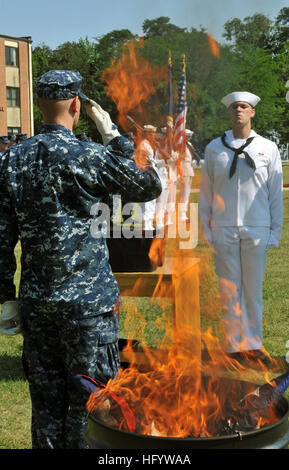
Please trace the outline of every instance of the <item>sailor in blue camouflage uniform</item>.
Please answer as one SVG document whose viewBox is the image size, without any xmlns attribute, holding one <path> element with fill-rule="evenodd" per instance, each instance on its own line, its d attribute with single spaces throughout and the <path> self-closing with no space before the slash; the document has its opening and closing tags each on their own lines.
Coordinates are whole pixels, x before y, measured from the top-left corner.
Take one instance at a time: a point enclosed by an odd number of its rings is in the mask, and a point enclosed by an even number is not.
<svg viewBox="0 0 289 470">
<path fill-rule="evenodd" d="M 32 448 L 87 448 L 83 434 L 86 422 L 85 404 L 88 397 L 76 385 L 74 378 L 77 374 L 83 374 L 105 383 L 116 374 L 120 367 L 118 345 L 119 324 L 118 311 L 119 289 L 109 264 L 109 257 L 105 238 L 91 230 L 93 207 L 97 203 L 106 203 L 113 194 L 121 195 L 125 202 L 145 202 L 156 198 L 161 192 L 161 182 L 149 162 L 142 168 L 138 168 L 133 158 L 134 149 L 129 140 L 119 134 L 109 115 L 96 103 L 85 96 L 81 91 L 82 77 L 77 71 L 53 71 L 47 73 L 36 80 L 37 103 L 43 116 L 44 124 L 36 135 L 7 150 L 0 160 L 0 303 L 6 305 L 11 301 L 18 306 L 23 337 L 23 353 L 26 373 L 29 383 L 32 405 Z M 81 99 L 100 132 L 104 145 L 78 140 L 73 132 L 79 118 Z M 22 242 L 21 279 L 17 304 L 14 282 L 15 266 L 14 249 L 18 239 Z"/>
<path fill-rule="evenodd" d="M 9 145 L 9 140 L 7 136 L 0 136 L 0 158 L 4 152 L 8 149 Z"/>
</svg>

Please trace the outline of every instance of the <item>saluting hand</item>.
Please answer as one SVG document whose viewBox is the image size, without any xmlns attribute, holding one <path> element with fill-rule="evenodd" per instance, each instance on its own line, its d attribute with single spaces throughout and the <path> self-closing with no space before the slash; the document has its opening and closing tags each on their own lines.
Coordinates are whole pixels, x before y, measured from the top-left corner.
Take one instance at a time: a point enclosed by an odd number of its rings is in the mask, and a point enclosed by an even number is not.
<svg viewBox="0 0 289 470">
<path fill-rule="evenodd" d="M 102 137 L 104 145 L 106 145 L 114 138 L 120 135 L 116 125 L 112 122 L 109 113 L 102 109 L 100 105 L 94 101 L 90 99 L 89 101 L 85 103 L 86 110 L 91 119 L 95 122 L 96 126 Z"/>
</svg>

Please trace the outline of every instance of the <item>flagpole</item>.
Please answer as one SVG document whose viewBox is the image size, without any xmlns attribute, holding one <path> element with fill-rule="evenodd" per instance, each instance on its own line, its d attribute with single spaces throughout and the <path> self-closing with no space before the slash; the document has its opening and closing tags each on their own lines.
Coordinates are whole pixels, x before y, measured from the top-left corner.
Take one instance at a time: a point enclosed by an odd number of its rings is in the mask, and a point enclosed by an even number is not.
<svg viewBox="0 0 289 470">
<path fill-rule="evenodd" d="M 174 126 L 173 111 L 173 96 L 172 75 L 172 64 L 171 53 L 169 50 L 168 65 L 168 105 L 167 126 L 167 137 L 168 153 L 171 157 L 172 154 L 173 146 L 173 130 Z"/>
</svg>

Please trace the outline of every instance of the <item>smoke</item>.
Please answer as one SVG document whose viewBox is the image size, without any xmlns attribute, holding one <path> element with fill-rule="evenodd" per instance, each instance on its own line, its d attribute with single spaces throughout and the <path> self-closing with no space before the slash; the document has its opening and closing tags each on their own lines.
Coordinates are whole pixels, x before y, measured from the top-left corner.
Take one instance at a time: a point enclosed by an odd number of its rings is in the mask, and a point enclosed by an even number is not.
<svg viewBox="0 0 289 470">
<path fill-rule="evenodd" d="M 137 21 L 138 29 L 137 33 L 142 34 L 141 28 L 142 24 L 145 19 L 154 19 L 163 16 L 169 17 L 172 23 L 180 27 L 191 29 L 192 27 L 198 30 L 203 28 L 219 41 L 224 41 L 222 36 L 224 32 L 224 24 L 228 21 L 234 18 L 238 18 L 242 20 L 248 16 L 252 16 L 256 13 L 260 13 L 274 20 L 282 8 L 288 5 L 286 0 L 278 0 L 274 2 L 270 0 L 232 0 L 178 0 L 178 3 L 174 0 L 148 0 L 144 3 L 127 0 L 126 4 L 131 5 L 130 11 Z M 136 29 L 132 26 L 132 30 Z"/>
</svg>

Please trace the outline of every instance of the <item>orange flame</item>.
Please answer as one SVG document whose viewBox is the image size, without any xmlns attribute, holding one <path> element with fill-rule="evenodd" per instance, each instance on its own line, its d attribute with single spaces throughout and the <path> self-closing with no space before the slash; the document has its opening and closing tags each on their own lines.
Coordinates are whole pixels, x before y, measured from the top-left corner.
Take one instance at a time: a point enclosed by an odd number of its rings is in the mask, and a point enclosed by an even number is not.
<svg viewBox="0 0 289 470">
<path fill-rule="evenodd" d="M 145 337 L 146 321 L 145 316 L 138 311 L 135 305 L 127 314 L 125 321 L 130 332 L 130 338 L 141 337 L 141 352 L 133 350 L 130 343 L 123 355 L 130 358 L 130 367 L 120 371 L 115 379 L 110 380 L 105 394 L 99 392 L 91 396 L 87 406 L 90 414 L 98 411 L 100 397 L 106 398 L 108 393 L 120 397 L 127 403 L 135 418 L 136 430 L 139 434 L 170 437 L 210 437 L 215 435 L 217 423 L 224 417 L 223 410 L 225 405 L 238 403 L 246 394 L 256 388 L 256 384 L 261 384 L 269 381 L 270 375 L 266 367 L 260 363 L 258 370 L 247 370 L 245 366 L 225 354 L 221 336 L 215 335 L 210 328 L 203 332 L 198 324 L 199 313 L 196 303 L 198 284 L 194 290 L 191 286 L 197 283 L 197 272 L 192 284 L 193 270 L 184 271 L 184 258 L 177 257 L 171 271 L 176 273 L 179 265 L 181 275 L 172 276 L 171 282 L 167 284 L 167 273 L 160 275 L 153 293 L 158 300 L 174 297 L 175 309 L 179 309 L 179 318 L 167 322 L 165 334 L 157 349 L 147 346 Z M 262 426 L 277 419 L 272 410 L 272 415 L 261 417 L 258 426 Z M 125 430 L 130 430 L 124 418 L 114 424 L 110 418 L 110 425 Z M 143 279 L 139 278 L 136 283 L 137 295 L 142 295 L 141 286 Z M 206 350 L 210 360 L 204 361 L 201 357 L 201 347 Z M 161 322 L 159 318 L 155 323 L 156 328 L 164 326 L 166 322 Z M 224 384 L 223 380 L 230 377 L 238 379 Z M 140 372 L 138 364 L 145 365 L 145 372 Z M 202 265 L 203 275 L 208 276 L 208 270 Z M 118 406 L 116 402 L 112 407 L 112 411 Z M 207 276 L 206 282 L 210 282 Z"/>
<path fill-rule="evenodd" d="M 121 59 L 116 63 L 113 62 L 111 66 L 103 72 L 102 78 L 107 84 L 106 90 L 107 94 L 116 104 L 119 114 L 119 123 L 124 129 L 128 129 L 127 116 L 131 111 L 138 110 L 141 114 L 143 111 L 142 106 L 151 95 L 155 93 L 155 82 L 166 78 L 166 67 L 154 67 L 145 59 L 141 56 L 136 43 L 132 42 L 128 42 L 125 47 Z"/>
<path fill-rule="evenodd" d="M 215 57 L 220 58 L 220 49 L 219 45 L 215 39 L 208 33 L 207 34 L 209 45 L 211 52 Z"/>
<path fill-rule="evenodd" d="M 216 375 L 208 379 L 204 385 L 200 371 L 200 364 L 191 355 L 191 342 L 197 339 L 190 334 L 187 338 L 185 330 L 177 345 L 170 349 L 162 364 L 154 355 L 147 352 L 146 356 L 150 362 L 149 372 L 140 372 L 133 366 L 122 371 L 116 379 L 109 381 L 105 392 L 99 392 L 92 394 L 87 405 L 89 413 L 94 413 L 96 409 L 108 395 L 120 397 L 127 405 L 135 419 L 138 434 L 178 438 L 191 437 L 210 437 L 214 436 L 217 424 L 223 417 L 223 410 L 226 402 L 237 403 L 244 395 L 244 391 L 253 392 L 252 384 L 240 391 L 240 382 L 225 382 L 220 394 L 220 388 L 222 383 Z M 259 418 L 258 426 L 260 427 L 278 420 L 273 409 L 263 417 Z M 246 370 L 233 361 L 227 364 L 227 371 L 234 371 L 238 375 L 245 374 Z M 119 422 L 113 423 L 112 421 L 105 423 L 124 430 L 129 430 L 129 424 L 122 418 Z M 219 350 L 219 354 L 215 355 L 215 362 L 212 367 L 216 374 L 216 365 L 220 366 L 221 361 L 225 362 L 225 358 Z M 215 338 L 210 338 L 209 332 L 206 336 L 206 341 L 215 343 Z M 112 406 L 112 411 L 119 405 L 116 401 Z M 205 373 L 209 374 L 213 370 L 207 369 Z M 257 417 L 257 412 L 253 410 Z"/>
<path fill-rule="evenodd" d="M 225 210 L 225 202 L 223 198 L 219 195 L 217 194 L 215 197 L 213 204 L 214 204 L 214 210 L 220 212 L 224 212 Z"/>
<path fill-rule="evenodd" d="M 162 266 L 163 262 L 164 262 L 165 248 L 165 242 L 164 238 L 154 238 L 151 246 L 148 255 L 153 265 L 158 266 Z"/>
</svg>

